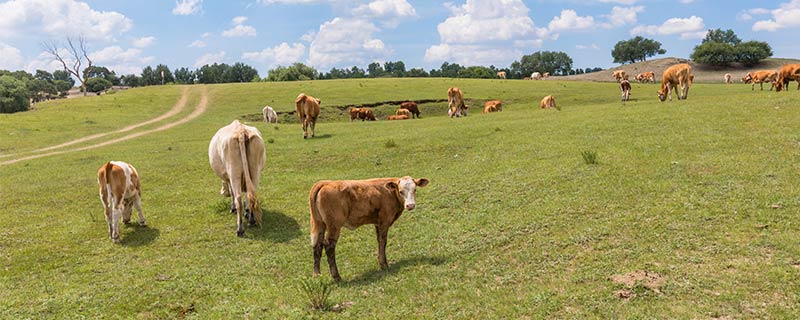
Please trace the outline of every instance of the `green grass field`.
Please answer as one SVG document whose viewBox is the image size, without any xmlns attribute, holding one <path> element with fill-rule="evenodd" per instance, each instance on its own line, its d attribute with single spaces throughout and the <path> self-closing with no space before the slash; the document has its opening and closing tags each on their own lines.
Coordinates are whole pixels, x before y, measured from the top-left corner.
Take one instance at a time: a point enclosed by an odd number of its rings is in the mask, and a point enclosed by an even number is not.
<svg viewBox="0 0 800 320">
<path fill-rule="evenodd" d="M 695 84 L 687 101 L 657 102 L 655 85 L 633 84 L 632 101 L 622 105 L 616 83 L 439 79 L 380 79 L 138 88 L 110 95 L 38 104 L 35 111 L 0 116 L 0 162 L 33 154 L 39 149 L 90 135 L 113 131 L 160 116 L 173 108 L 184 90 L 188 96 L 186 107 L 163 121 L 62 149 L 78 148 L 173 122 L 190 114 L 206 91 L 209 103 L 204 114 L 176 127 L 107 146 L 0 165 L 0 319 L 190 318 L 205 319 L 339 318 L 795 318 L 800 309 L 800 92 L 751 92 L 748 85 Z M 334 285 L 331 302 L 353 304 L 338 312 L 312 311 L 299 288 L 302 280 L 311 277 L 313 259 L 308 234 L 308 190 L 321 179 L 355 179 L 405 175 L 430 178 L 430 185 L 417 191 L 417 210 L 405 213 L 390 230 L 387 251 L 390 270 L 380 271 L 376 258 L 377 244 L 372 226 L 343 232 L 336 251 L 343 282 Z M 216 130 L 236 119 L 253 119 L 267 103 L 280 112 L 293 111 L 293 99 L 300 91 L 322 99 L 323 116 L 314 139 L 303 140 L 300 125 L 294 121 L 273 125 L 252 121 L 266 139 L 267 163 L 258 192 L 266 212 L 262 228 L 247 228 L 245 239 L 235 237 L 235 216 L 226 212 L 230 201 L 219 194 L 219 182 L 208 164 L 207 145 Z M 138 168 L 143 184 L 143 208 L 149 227 L 122 226 L 122 244 L 110 242 L 97 191 L 96 169 L 108 160 L 128 161 Z M 444 115 L 445 103 L 422 104 L 422 120 L 348 123 L 345 112 L 325 106 L 408 99 L 445 99 L 448 86 L 459 86 L 473 103 L 469 118 L 451 119 Z M 663 282 L 653 286 L 641 281 L 627 287 L 611 278 L 643 270 L 658 276 Z M 482 115 L 477 104 L 488 98 L 505 100 L 504 112 Z M 563 111 L 538 109 L 540 98 L 552 93 Z M 598 164 L 585 164 L 582 152 L 596 152 Z M 378 113 L 383 116 L 395 107 L 382 106 Z M 323 279 L 330 279 L 323 257 Z"/>
</svg>

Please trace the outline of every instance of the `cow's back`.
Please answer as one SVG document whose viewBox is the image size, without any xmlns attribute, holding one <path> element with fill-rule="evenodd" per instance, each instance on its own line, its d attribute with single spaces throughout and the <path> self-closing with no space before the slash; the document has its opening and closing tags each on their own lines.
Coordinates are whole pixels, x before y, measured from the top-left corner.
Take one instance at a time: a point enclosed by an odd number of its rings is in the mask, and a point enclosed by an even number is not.
<svg viewBox="0 0 800 320">
<path fill-rule="evenodd" d="M 380 220 L 382 214 L 396 215 L 390 218 L 394 221 L 402 211 L 402 203 L 392 191 L 386 188 L 386 184 L 397 180 L 397 178 L 378 178 L 380 179 L 360 180 L 325 181 L 317 182 L 313 188 L 310 197 L 310 205 L 315 206 L 318 214 L 317 218 L 323 220 L 327 225 L 354 228 L 366 224 L 377 224 Z"/>
</svg>

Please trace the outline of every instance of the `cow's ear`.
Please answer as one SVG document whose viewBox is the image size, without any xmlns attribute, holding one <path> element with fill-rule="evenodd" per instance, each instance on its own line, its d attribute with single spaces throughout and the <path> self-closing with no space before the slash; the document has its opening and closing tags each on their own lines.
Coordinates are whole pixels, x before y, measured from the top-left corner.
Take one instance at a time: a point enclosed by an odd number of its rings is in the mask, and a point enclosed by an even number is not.
<svg viewBox="0 0 800 320">
<path fill-rule="evenodd" d="M 425 178 L 420 178 L 422 179 L 415 179 L 415 184 L 420 187 L 424 187 L 428 185 L 429 181 L 429 180 Z"/>
<path fill-rule="evenodd" d="M 385 187 L 390 190 L 396 190 L 398 187 L 397 183 L 393 181 L 392 181 L 385 183 Z"/>
</svg>

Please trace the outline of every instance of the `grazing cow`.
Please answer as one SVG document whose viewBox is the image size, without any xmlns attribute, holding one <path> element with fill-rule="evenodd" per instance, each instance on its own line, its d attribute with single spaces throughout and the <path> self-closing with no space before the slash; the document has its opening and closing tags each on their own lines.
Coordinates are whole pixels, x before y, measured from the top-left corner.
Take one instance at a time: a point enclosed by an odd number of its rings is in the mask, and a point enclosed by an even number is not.
<svg viewBox="0 0 800 320">
<path fill-rule="evenodd" d="M 484 108 L 483 113 L 486 114 L 492 112 L 498 112 L 502 111 L 502 101 L 498 100 L 489 100 L 484 103 Z"/>
<path fill-rule="evenodd" d="M 400 108 L 408 110 L 411 114 L 412 119 L 413 118 L 419 118 L 421 113 L 416 103 L 412 101 L 408 101 L 400 104 Z"/>
<path fill-rule="evenodd" d="M 627 81 L 629 77 L 627 73 L 623 70 L 617 70 L 612 72 L 612 77 L 615 78 L 618 82 L 623 79 Z"/>
<path fill-rule="evenodd" d="M 277 123 L 278 119 L 277 115 L 273 108 L 269 106 L 265 106 L 262 110 L 263 118 L 265 122 L 270 123 Z"/>
<path fill-rule="evenodd" d="M 296 111 L 301 122 L 304 133 L 303 137 L 306 139 L 308 135 L 307 129 L 310 125 L 311 137 L 315 137 L 315 124 L 320 111 L 320 106 L 321 100 L 302 93 L 297 96 L 296 101 Z"/>
<path fill-rule="evenodd" d="M 410 118 L 406 115 L 391 115 L 387 117 L 387 120 L 405 120 Z"/>
<path fill-rule="evenodd" d="M 241 124 L 237 119 L 230 124 L 219 129 L 213 137 L 209 145 L 209 162 L 216 175 L 220 178 L 222 183 L 221 194 L 227 197 L 232 196 L 231 211 L 237 212 L 237 236 L 244 237 L 243 216 L 247 215 L 248 220 L 250 225 L 261 224 L 262 214 L 257 194 L 261 171 L 264 167 L 266 158 L 264 144 L 261 134 L 257 128 Z M 243 193 L 246 197 L 246 210 L 243 210 Z"/>
<path fill-rule="evenodd" d="M 138 211 L 139 223 L 142 227 L 147 225 L 141 209 L 141 189 L 140 182 L 137 170 L 131 165 L 127 163 L 118 161 L 111 161 L 100 167 L 97 172 L 100 198 L 104 208 L 104 212 L 108 227 L 110 239 L 115 243 L 120 243 L 120 236 L 119 221 L 121 217 L 124 224 L 129 224 L 133 206 Z"/>
<path fill-rule="evenodd" d="M 448 113 L 450 117 L 456 116 L 457 117 L 463 116 L 467 116 L 467 108 L 464 101 L 463 94 L 457 87 L 452 87 L 448 89 L 448 103 L 449 111 Z"/>
<path fill-rule="evenodd" d="M 762 91 L 763 91 L 763 83 L 767 82 L 771 84 L 770 91 L 775 87 L 775 82 L 779 72 L 772 70 L 763 70 L 751 72 L 745 75 L 741 80 L 746 83 L 751 83 L 751 91 L 754 91 L 754 87 L 756 83 L 759 83 Z"/>
<path fill-rule="evenodd" d="M 621 96 L 621 100 L 624 101 L 628 101 L 629 99 L 631 89 L 631 85 L 629 81 L 624 79 L 620 81 Z"/>
<path fill-rule="evenodd" d="M 496 73 L 497 77 L 502 79 L 506 79 L 506 75 L 507 75 L 505 71 L 500 71 Z"/>
<path fill-rule="evenodd" d="M 342 227 L 354 229 L 365 224 L 374 224 L 378 241 L 378 262 L 381 269 L 388 269 L 388 264 L 385 252 L 389 228 L 400 217 L 404 210 L 413 210 L 416 206 L 415 196 L 417 187 L 426 187 L 429 183 L 428 178 L 416 179 L 407 176 L 400 178 L 382 178 L 366 180 L 320 181 L 313 186 L 309 195 L 310 217 L 310 235 L 314 258 L 313 275 L 320 275 L 320 263 L 323 247 L 326 254 L 331 275 L 337 282 L 341 280 L 336 263 L 335 252 L 336 244 L 339 238 Z"/>
<path fill-rule="evenodd" d="M 531 79 L 534 80 L 541 80 L 542 75 L 538 72 L 533 72 L 531 75 Z"/>
<path fill-rule="evenodd" d="M 732 79 L 732 75 L 728 73 L 727 72 L 724 76 L 724 80 L 726 84 L 731 84 L 733 83 Z"/>
<path fill-rule="evenodd" d="M 691 65 L 684 63 L 674 65 L 665 70 L 662 76 L 661 90 L 657 92 L 659 100 L 664 102 L 668 95 L 671 102 L 672 100 L 672 92 L 680 87 L 680 91 L 676 93 L 679 100 L 687 100 L 689 88 L 691 85 L 694 77 L 691 73 Z"/>
<path fill-rule="evenodd" d="M 375 121 L 376 119 L 374 115 L 372 110 L 368 108 L 361 108 L 358 112 L 358 118 L 362 120 L 363 121 L 369 120 L 370 121 Z"/>
<path fill-rule="evenodd" d="M 411 113 L 408 109 L 400 108 L 398 110 L 397 108 L 395 115 L 404 115 L 407 117 L 411 117 L 412 115 Z"/>
<path fill-rule="evenodd" d="M 776 92 L 780 92 L 785 86 L 788 92 L 788 84 L 793 80 L 798 81 L 798 90 L 800 90 L 800 64 L 787 64 L 782 67 L 778 73 L 775 83 Z"/>
<path fill-rule="evenodd" d="M 542 74 L 542 78 L 545 79 L 549 78 L 550 77 L 550 73 L 549 72 L 545 72 Z"/>
<path fill-rule="evenodd" d="M 350 121 L 351 122 L 352 122 L 356 119 L 357 119 L 361 108 L 352 107 L 349 109 Z"/>
<path fill-rule="evenodd" d="M 643 83 L 650 82 L 655 83 L 655 73 L 651 71 L 650 72 L 646 72 L 638 74 L 635 78 L 638 82 Z"/>
<path fill-rule="evenodd" d="M 547 95 L 549 96 L 546 96 L 541 100 L 540 105 L 542 109 L 546 109 L 550 108 L 559 109 L 556 104 L 554 97 L 551 95 Z"/>
</svg>

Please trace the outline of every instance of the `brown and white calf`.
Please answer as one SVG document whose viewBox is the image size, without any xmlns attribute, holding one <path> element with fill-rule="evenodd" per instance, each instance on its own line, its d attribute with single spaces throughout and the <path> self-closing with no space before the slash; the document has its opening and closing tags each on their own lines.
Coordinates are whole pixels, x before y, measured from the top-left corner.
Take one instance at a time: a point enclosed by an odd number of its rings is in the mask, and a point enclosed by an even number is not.
<svg viewBox="0 0 800 320">
<path fill-rule="evenodd" d="M 622 102 L 623 101 L 628 101 L 630 96 L 631 86 L 630 82 L 627 80 L 625 80 L 624 79 L 620 81 L 621 97 Z"/>
<path fill-rule="evenodd" d="M 314 259 L 313 271 L 314 275 L 320 275 L 320 261 L 324 247 L 332 277 L 337 281 L 341 280 L 336 263 L 335 252 L 336 244 L 339 238 L 342 226 L 351 229 L 367 224 L 374 224 L 378 241 L 378 263 L 382 269 L 388 269 L 388 264 L 385 252 L 389 229 L 405 210 L 413 210 L 416 206 L 416 188 L 428 186 L 429 179 L 416 179 L 407 176 L 400 178 L 383 178 L 364 180 L 319 181 L 312 188 L 309 195 L 310 217 L 310 236 Z"/>
<path fill-rule="evenodd" d="M 456 87 L 452 87 L 448 89 L 448 109 L 449 107 L 448 115 L 451 117 L 455 116 L 456 117 L 467 116 L 468 108 L 465 103 L 462 91 Z"/>
<path fill-rule="evenodd" d="M 269 106 L 265 106 L 262 110 L 263 118 L 266 123 L 277 123 L 278 119 L 277 113 L 275 112 L 273 108 Z"/>
<path fill-rule="evenodd" d="M 237 236 L 244 237 L 243 217 L 249 212 L 249 225 L 261 224 L 262 214 L 257 194 L 261 171 L 264 167 L 266 157 L 264 143 L 260 133 L 257 128 L 241 124 L 237 119 L 230 124 L 221 128 L 216 132 L 209 145 L 209 162 L 216 175 L 221 179 L 222 185 L 220 193 L 225 196 L 232 196 L 231 211 L 237 212 Z M 245 195 L 247 209 L 244 211 L 243 195 Z"/>
<path fill-rule="evenodd" d="M 140 226 L 145 226 L 146 222 L 141 209 L 141 187 L 137 170 L 131 165 L 127 163 L 119 161 L 111 161 L 100 167 L 97 172 L 100 198 L 104 208 L 105 217 L 108 225 L 109 235 L 112 241 L 116 243 L 120 242 L 120 232 L 119 225 L 120 217 L 125 224 L 129 224 L 133 207 L 137 208 Z"/>
<path fill-rule="evenodd" d="M 552 95 L 548 95 L 543 98 L 540 103 L 540 107 L 543 109 L 551 109 L 549 108 L 555 109 L 559 109 L 557 105 L 556 104 L 554 97 Z"/>
</svg>

